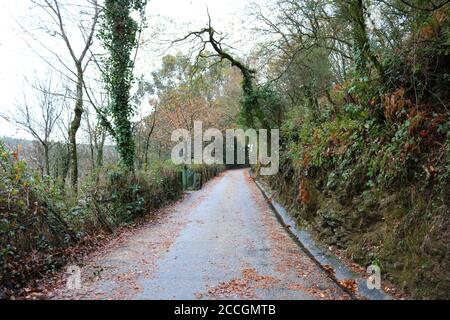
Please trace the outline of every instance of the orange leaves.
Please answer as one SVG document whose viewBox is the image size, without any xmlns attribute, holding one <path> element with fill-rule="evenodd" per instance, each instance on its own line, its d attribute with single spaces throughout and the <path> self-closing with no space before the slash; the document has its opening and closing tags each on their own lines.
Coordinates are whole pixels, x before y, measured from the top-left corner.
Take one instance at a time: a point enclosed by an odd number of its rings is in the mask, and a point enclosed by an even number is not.
<svg viewBox="0 0 450 320">
<path fill-rule="evenodd" d="M 15 160 L 18 161 L 19 159 L 19 155 L 22 150 L 22 145 L 20 144 L 18 144 L 17 149 L 17 151 L 12 152 L 12 154 Z"/>
<path fill-rule="evenodd" d="M 340 142 L 337 136 L 337 133 L 335 132 L 333 132 L 331 136 L 332 142 L 333 140 L 334 145 L 339 145 L 339 141 Z"/>
<path fill-rule="evenodd" d="M 405 92 L 406 92 L 405 88 L 401 87 L 392 93 L 385 94 L 382 98 L 383 105 L 386 118 L 392 120 L 396 118 L 401 110 L 408 109 L 414 106 L 410 99 L 405 99 Z"/>
<path fill-rule="evenodd" d="M 235 278 L 227 282 L 223 282 L 219 284 L 219 285 L 208 290 L 208 294 L 216 298 L 221 298 L 238 297 L 242 298 L 253 299 L 255 294 L 255 289 L 259 288 L 262 289 L 267 289 L 272 287 L 276 283 L 280 281 L 280 280 L 271 276 L 264 275 L 260 275 L 255 269 L 246 269 L 242 271 L 242 278 Z"/>
<path fill-rule="evenodd" d="M 433 27 L 430 25 L 426 25 L 420 29 L 419 34 L 422 39 L 430 39 L 434 37 L 435 35 L 435 33 Z"/>
<path fill-rule="evenodd" d="M 439 10 L 435 12 L 434 17 L 435 21 L 440 25 L 444 25 L 442 24 L 447 21 L 449 17 L 448 13 L 444 8 L 441 10 Z"/>
<path fill-rule="evenodd" d="M 414 132 L 422 125 L 425 118 L 424 112 L 416 111 L 416 109 L 411 109 L 409 114 L 408 116 L 410 120 L 410 123 L 408 127 L 408 132 L 410 136 L 414 135 Z M 422 130 L 420 131 L 424 131 L 426 130 Z"/>
<path fill-rule="evenodd" d="M 300 183 L 299 189 L 298 200 L 300 203 L 306 205 L 310 203 L 311 199 L 311 197 L 304 179 L 302 179 Z"/>
<path fill-rule="evenodd" d="M 433 15 L 431 20 L 418 31 L 418 35 L 421 40 L 423 41 L 431 39 L 435 37 L 439 36 L 440 30 L 447 22 L 449 16 L 448 15 L 448 9 L 442 8 L 441 10 L 437 10 Z"/>
<path fill-rule="evenodd" d="M 418 135 L 422 138 L 426 138 L 430 136 L 430 131 L 428 127 L 424 128 L 428 118 L 427 112 L 419 110 L 417 105 L 416 105 L 409 99 L 405 98 L 405 89 L 402 87 L 392 93 L 384 95 L 382 100 L 383 100 L 384 111 L 386 118 L 392 121 L 397 121 L 401 118 L 410 122 L 407 129 L 410 136 Z M 422 108 L 427 109 L 423 105 Z"/>
<path fill-rule="evenodd" d="M 354 293 L 357 291 L 358 287 L 356 281 L 353 279 L 343 279 L 345 280 L 340 280 L 339 283 L 340 285 L 348 290 L 353 293 Z"/>
<path fill-rule="evenodd" d="M 305 153 L 303 157 L 303 161 L 302 162 L 304 163 L 302 163 L 304 167 L 308 167 L 311 162 L 312 159 L 310 154 L 309 153 Z"/>
</svg>

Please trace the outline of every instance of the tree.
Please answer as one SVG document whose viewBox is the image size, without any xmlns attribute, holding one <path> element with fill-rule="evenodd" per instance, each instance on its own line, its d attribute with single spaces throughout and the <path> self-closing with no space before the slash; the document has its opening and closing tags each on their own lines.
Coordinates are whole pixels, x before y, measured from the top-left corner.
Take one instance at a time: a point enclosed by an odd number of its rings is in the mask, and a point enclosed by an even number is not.
<svg viewBox="0 0 450 320">
<path fill-rule="evenodd" d="M 314 51 L 327 53 L 340 65 L 336 73 L 343 81 L 347 76 L 347 69 L 353 59 L 352 50 L 352 32 L 348 25 L 348 21 L 344 21 L 338 14 L 338 8 L 335 3 L 327 0 L 305 0 L 301 1 L 295 0 L 275 0 L 265 7 L 254 4 L 252 13 L 259 22 L 256 31 L 265 40 L 260 42 L 259 54 L 265 57 L 265 65 L 270 65 L 281 58 L 285 61 L 285 68 L 279 70 L 278 74 L 272 75 L 275 80 L 280 77 L 292 67 L 299 62 L 302 57 L 307 57 Z"/>
<path fill-rule="evenodd" d="M 86 126 L 86 130 L 88 135 L 91 163 L 92 171 L 103 166 L 104 147 L 107 135 L 105 127 L 101 125 L 101 120 L 97 119 L 92 119 L 96 116 L 88 111 L 87 110 L 84 114 Z"/>
<path fill-rule="evenodd" d="M 152 108 L 151 114 L 148 116 L 142 118 L 136 123 L 135 130 L 137 152 L 136 157 L 138 168 L 142 168 L 147 169 L 149 164 L 149 153 L 150 149 L 151 139 L 156 127 L 158 114 L 158 101 L 149 101 L 149 104 Z"/>
<path fill-rule="evenodd" d="M 138 48 L 139 40 L 138 34 L 141 32 L 143 25 L 146 0 L 106 0 L 104 6 L 103 19 L 100 37 L 105 48 L 109 52 L 109 56 L 106 60 L 106 69 L 104 75 L 111 101 L 109 108 L 113 121 L 115 138 L 122 165 L 129 170 L 133 170 L 134 166 L 136 152 L 133 137 L 132 127 L 130 119 L 134 112 L 134 108 L 130 102 L 130 90 L 133 79 L 133 72 L 134 62 L 131 58 L 132 51 Z M 132 18 L 133 12 L 138 12 L 142 20 L 140 24 Z"/>
<path fill-rule="evenodd" d="M 90 23 L 87 27 L 80 22 L 79 28 L 83 42 L 79 55 L 75 52 L 76 48 L 67 30 L 66 20 L 70 20 L 63 14 L 67 13 L 66 6 L 70 6 L 70 4 L 64 3 L 60 0 L 42 0 L 34 2 L 44 10 L 52 20 L 57 29 L 51 31 L 52 34 L 61 38 L 64 43 L 72 61 L 74 69 L 67 66 L 59 56 L 58 59 L 75 79 L 76 89 L 74 115 L 68 131 L 70 151 L 71 184 L 76 193 L 78 189 L 78 167 L 77 144 L 77 132 L 80 127 L 84 108 L 84 103 L 85 71 L 90 61 L 87 57 L 90 49 L 93 44 L 94 37 L 100 12 L 100 8 L 96 0 L 88 0 L 88 3 L 92 6 Z M 58 55 L 52 52 L 56 57 Z"/>
<path fill-rule="evenodd" d="M 178 42 L 188 40 L 192 38 L 200 43 L 200 48 L 198 56 L 202 58 L 218 58 L 222 61 L 228 61 L 234 67 L 239 69 L 243 78 L 242 84 L 243 96 L 241 103 L 241 121 L 244 126 L 255 128 L 255 120 L 258 120 L 263 128 L 270 128 L 269 122 L 262 109 L 258 87 L 256 85 L 256 81 L 255 77 L 256 71 L 231 55 L 225 48 L 226 46 L 222 43 L 224 38 L 212 27 L 211 19 L 208 12 L 209 23 L 207 27 L 200 30 L 191 32 L 183 38 L 175 41 Z M 208 43 L 213 49 L 216 54 L 209 54 L 207 50 Z"/>
<path fill-rule="evenodd" d="M 361 74 L 367 74 L 368 70 L 367 65 L 369 62 L 373 64 L 381 78 L 384 76 L 384 71 L 382 66 L 375 54 L 369 40 L 368 29 L 367 31 L 368 1 L 360 0 L 339 0 L 338 2 L 339 8 L 344 18 L 351 23 L 351 27 L 354 41 L 353 45 L 355 54 L 356 70 Z"/>
<path fill-rule="evenodd" d="M 36 93 L 30 102 L 25 95 L 22 101 L 17 103 L 16 112 L 10 117 L 2 116 L 6 119 L 19 126 L 33 136 L 39 143 L 43 150 L 44 166 L 44 171 L 47 176 L 51 175 L 50 164 L 50 150 L 52 146 L 51 138 L 55 128 L 62 115 L 66 101 L 68 98 L 68 91 L 55 85 L 50 73 L 45 80 L 36 79 L 31 85 Z"/>
<path fill-rule="evenodd" d="M 223 131 L 236 123 L 239 106 L 239 100 L 242 95 L 241 84 L 242 78 L 239 70 L 230 66 L 228 62 L 215 58 L 198 57 L 194 60 L 190 56 L 179 53 L 175 55 L 167 55 L 163 57 L 161 67 L 152 73 L 152 81 L 140 81 L 138 93 L 141 98 L 148 94 L 156 97 L 148 100 L 151 113 L 140 121 L 136 127 L 137 160 L 139 165 L 148 166 L 152 156 L 161 159 L 170 156 L 172 144 L 171 135 L 173 130 L 182 128 L 192 132 L 194 120 L 202 121 L 205 128 L 213 127 Z"/>
</svg>

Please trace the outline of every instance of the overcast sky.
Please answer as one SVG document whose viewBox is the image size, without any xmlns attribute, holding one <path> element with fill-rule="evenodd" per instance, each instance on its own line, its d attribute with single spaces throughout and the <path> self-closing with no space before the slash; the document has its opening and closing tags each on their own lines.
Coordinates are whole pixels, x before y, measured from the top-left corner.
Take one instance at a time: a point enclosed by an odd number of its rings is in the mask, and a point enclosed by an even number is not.
<svg viewBox="0 0 450 320">
<path fill-rule="evenodd" d="M 227 31 L 229 38 L 228 42 L 235 46 L 239 54 L 246 54 L 250 48 L 251 40 L 247 34 L 248 18 L 246 12 L 251 0 L 150 0 L 147 8 L 147 12 L 149 28 L 145 31 L 144 38 L 147 44 L 139 53 L 136 73 L 148 76 L 159 64 L 162 52 L 157 50 L 168 45 L 162 42 L 184 34 L 186 31 L 198 29 L 205 26 L 207 22 L 207 9 L 208 7 L 215 29 Z M 36 15 L 36 9 L 31 9 L 32 5 L 31 0 L 18 0 L 8 1 L 2 0 L 0 4 L 0 110 L 3 114 L 14 113 L 14 103 L 29 92 L 28 86 L 24 81 L 25 77 L 31 78 L 44 72 L 49 68 L 28 46 L 25 41 L 33 46 L 33 41 L 26 36 L 21 28 L 33 25 Z M 0 119 L 0 136 L 8 136 L 29 138 L 29 135 L 10 124 L 6 120 Z M 61 55 L 68 55 L 63 46 L 55 44 L 55 51 L 61 52 Z M 36 44 L 36 53 L 45 54 L 40 48 Z M 82 3 L 86 0 L 72 0 L 73 4 L 78 2 Z M 179 50 L 186 50 L 183 46 Z M 170 52 L 175 52 L 172 48 Z"/>
</svg>

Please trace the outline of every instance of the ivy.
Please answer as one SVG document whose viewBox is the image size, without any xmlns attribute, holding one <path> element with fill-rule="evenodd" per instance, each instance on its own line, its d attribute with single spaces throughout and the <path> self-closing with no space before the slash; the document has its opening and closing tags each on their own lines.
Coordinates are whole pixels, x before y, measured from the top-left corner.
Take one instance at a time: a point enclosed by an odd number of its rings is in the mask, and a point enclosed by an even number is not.
<svg viewBox="0 0 450 320">
<path fill-rule="evenodd" d="M 147 0 L 106 0 L 104 6 L 103 19 L 99 36 L 105 49 L 109 51 L 109 56 L 106 60 L 106 69 L 104 75 L 105 81 L 111 100 L 109 111 L 113 120 L 115 138 L 122 165 L 129 169 L 134 169 L 135 153 L 135 144 L 133 138 L 132 126 L 130 119 L 135 112 L 135 108 L 130 102 L 130 91 L 133 80 L 133 72 L 134 62 L 131 57 L 132 52 L 138 45 L 138 39 L 137 34 L 141 31 L 142 25 L 132 18 L 132 14 L 136 12 L 140 14 L 142 21 L 144 21 L 144 13 Z"/>
</svg>

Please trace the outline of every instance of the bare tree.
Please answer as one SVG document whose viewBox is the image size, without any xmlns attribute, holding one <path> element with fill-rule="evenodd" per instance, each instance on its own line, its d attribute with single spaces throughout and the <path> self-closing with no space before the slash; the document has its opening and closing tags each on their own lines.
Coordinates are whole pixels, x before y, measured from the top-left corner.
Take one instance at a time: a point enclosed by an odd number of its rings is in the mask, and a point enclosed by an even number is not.
<svg viewBox="0 0 450 320">
<path fill-rule="evenodd" d="M 24 94 L 23 101 L 17 103 L 15 113 L 9 117 L 4 115 L 1 116 L 14 124 L 20 127 L 32 135 L 38 142 L 42 148 L 44 161 L 45 174 L 50 176 L 50 151 L 52 144 L 51 137 L 58 122 L 61 117 L 64 108 L 63 107 L 68 95 L 67 90 L 53 84 L 51 73 L 45 80 L 35 80 L 31 85 L 36 94 L 30 98 Z"/>
<path fill-rule="evenodd" d="M 146 170 L 148 168 L 149 160 L 149 154 L 151 139 L 154 132 L 157 124 L 158 110 L 158 101 L 155 99 L 151 99 L 149 102 L 153 109 L 150 115 L 143 117 L 135 123 L 134 129 L 137 148 L 137 162 L 140 169 L 143 165 Z"/>
<path fill-rule="evenodd" d="M 95 115 L 87 110 L 84 114 L 85 121 L 86 125 L 86 132 L 88 136 L 89 145 L 91 162 L 92 166 L 92 170 L 103 167 L 104 146 L 106 141 L 107 135 L 107 130 L 102 123 L 102 119 L 100 115 Z M 100 102 L 90 100 L 90 104 L 94 104 L 94 110 L 101 110 L 105 109 L 108 103 L 108 94 L 100 94 Z M 90 96 L 94 96 L 91 92 Z"/>
<path fill-rule="evenodd" d="M 87 0 L 88 5 L 91 7 L 91 13 L 90 21 L 87 25 L 79 18 L 78 29 L 83 40 L 83 44 L 79 53 L 76 53 L 75 45 L 67 30 L 67 26 L 66 21 L 71 21 L 71 14 L 67 8 L 72 5 L 61 0 L 37 0 L 33 2 L 44 11 L 53 22 L 55 26 L 55 30 L 49 30 L 47 27 L 47 31 L 62 39 L 73 63 L 73 69 L 64 63 L 62 58 L 57 58 L 63 65 L 66 70 L 70 72 L 71 76 L 75 77 L 76 91 L 74 113 L 72 121 L 68 130 L 68 134 L 70 150 L 71 183 L 76 193 L 78 186 L 78 169 L 77 146 L 77 132 L 80 127 L 84 108 L 84 103 L 83 99 L 85 83 L 85 75 L 86 69 L 90 61 L 89 55 L 90 49 L 93 44 L 94 36 L 97 24 L 99 19 L 100 9 L 97 0 Z M 83 11 L 79 14 L 86 14 L 86 10 L 85 6 L 81 6 Z"/>
<path fill-rule="evenodd" d="M 264 114 L 258 99 L 256 80 L 256 70 L 247 65 L 229 53 L 228 49 L 232 47 L 225 44 L 226 35 L 221 34 L 214 29 L 212 25 L 212 21 L 208 10 L 208 26 L 197 31 L 190 32 L 181 39 L 176 39 L 173 44 L 180 42 L 189 41 L 198 52 L 196 65 L 199 58 L 212 58 L 217 59 L 217 64 L 223 61 L 227 61 L 233 66 L 240 70 L 243 78 L 242 84 L 242 88 L 244 96 L 242 107 L 242 115 L 246 125 L 253 128 L 255 119 L 259 120 L 263 128 L 270 128 L 270 124 Z M 208 52 L 208 46 L 212 47 L 214 53 Z"/>
<path fill-rule="evenodd" d="M 69 128 L 73 118 L 73 114 L 70 105 L 73 99 L 67 99 L 64 104 L 63 109 L 64 109 L 61 118 L 57 123 L 57 132 L 59 140 L 56 144 L 57 149 L 54 153 L 55 159 L 55 178 L 60 178 L 64 182 L 66 181 L 69 173 L 70 161 L 70 155 L 69 134 L 68 136 Z M 65 183 L 63 183 L 61 187 L 65 187 Z"/>
</svg>

